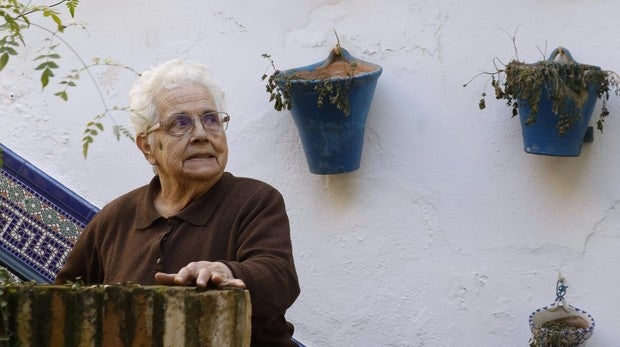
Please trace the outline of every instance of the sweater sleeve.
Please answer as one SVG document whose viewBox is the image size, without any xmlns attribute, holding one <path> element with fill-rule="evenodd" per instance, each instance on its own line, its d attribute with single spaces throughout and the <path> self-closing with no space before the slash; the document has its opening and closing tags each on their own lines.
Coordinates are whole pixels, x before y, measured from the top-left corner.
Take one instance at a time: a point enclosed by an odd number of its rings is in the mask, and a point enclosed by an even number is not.
<svg viewBox="0 0 620 347">
<path fill-rule="evenodd" d="M 300 289 L 293 259 L 289 222 L 283 198 L 277 190 L 268 186 L 255 191 L 248 196 L 244 197 L 237 219 L 236 242 L 236 261 L 223 261 L 231 270 L 236 277 L 242 279 L 250 292 L 253 309 L 253 320 L 271 320 L 283 314 L 292 304 L 300 293 Z"/>
<path fill-rule="evenodd" d="M 101 283 L 101 268 L 99 262 L 98 252 L 95 241 L 95 231 L 97 227 L 100 216 L 96 215 L 82 232 L 68 256 L 63 266 L 56 276 L 54 282 L 56 284 L 63 284 L 69 281 L 75 281 L 79 278 L 84 284 L 90 284 Z"/>
</svg>

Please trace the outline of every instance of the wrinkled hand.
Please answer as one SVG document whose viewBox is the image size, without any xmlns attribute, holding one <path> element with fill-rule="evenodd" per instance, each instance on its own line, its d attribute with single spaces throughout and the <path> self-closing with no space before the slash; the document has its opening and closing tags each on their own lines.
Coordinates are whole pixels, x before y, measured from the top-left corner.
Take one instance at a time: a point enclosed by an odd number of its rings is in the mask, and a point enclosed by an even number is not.
<svg viewBox="0 0 620 347">
<path fill-rule="evenodd" d="M 192 262 L 179 270 L 176 274 L 172 274 L 159 272 L 155 274 L 155 279 L 158 284 L 165 285 L 169 285 L 190 286 L 195 285 L 201 287 L 205 287 L 210 283 L 220 288 L 228 287 L 245 288 L 244 282 L 240 279 L 234 278 L 230 269 L 224 263 L 218 262 L 200 261 L 198 262 Z"/>
</svg>

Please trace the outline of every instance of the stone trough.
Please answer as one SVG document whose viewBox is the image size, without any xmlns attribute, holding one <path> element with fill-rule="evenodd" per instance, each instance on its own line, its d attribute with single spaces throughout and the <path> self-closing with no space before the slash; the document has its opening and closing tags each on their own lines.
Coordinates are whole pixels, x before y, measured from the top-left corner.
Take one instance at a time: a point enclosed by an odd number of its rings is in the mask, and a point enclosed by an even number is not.
<svg viewBox="0 0 620 347">
<path fill-rule="evenodd" d="M 76 285 L 40 285 L 31 283 L 2 286 L 1 306 L 0 335 L 8 339 L 8 345 L 31 346 L 216 346 L 250 346 L 251 330 L 251 305 L 248 291 L 237 289 L 221 290 L 186 287 L 119 285 L 82 286 Z"/>
</svg>

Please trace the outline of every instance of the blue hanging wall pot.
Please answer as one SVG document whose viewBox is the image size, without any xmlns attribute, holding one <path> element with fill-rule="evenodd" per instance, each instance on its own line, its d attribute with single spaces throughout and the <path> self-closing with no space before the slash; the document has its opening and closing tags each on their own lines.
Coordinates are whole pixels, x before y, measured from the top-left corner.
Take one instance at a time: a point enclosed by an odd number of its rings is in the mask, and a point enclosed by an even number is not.
<svg viewBox="0 0 620 347">
<path fill-rule="evenodd" d="M 366 121 L 378 78 L 382 72 L 382 67 L 353 57 L 344 49 L 337 45 L 325 60 L 311 65 L 282 71 L 277 74 L 275 81 L 279 88 L 288 94 L 292 107 L 290 111 L 297 127 L 310 172 L 314 174 L 334 174 L 350 172 L 356 170 L 360 167 Z"/>
<path fill-rule="evenodd" d="M 583 142 L 592 142 L 592 127 L 588 126 L 598 97 L 597 93 L 600 85 L 589 83 L 584 79 L 579 83 L 586 83 L 587 90 L 583 92 L 575 99 L 560 100 L 560 105 L 554 105 L 550 96 L 560 84 L 553 81 L 545 74 L 545 81 L 543 85 L 537 112 L 533 115 L 531 107 L 526 100 L 518 99 L 518 111 L 520 118 L 525 152 L 535 154 L 554 156 L 579 156 Z M 570 71 L 569 76 L 577 76 L 580 68 L 590 72 L 600 73 L 600 67 L 576 63 L 567 49 L 560 47 L 555 49 L 544 64 L 558 71 Z M 574 114 L 571 126 L 559 131 L 560 114 Z M 517 69 L 516 73 L 523 69 L 541 68 L 543 63 L 525 64 Z M 565 88 L 576 81 L 564 82 L 561 88 Z"/>
</svg>

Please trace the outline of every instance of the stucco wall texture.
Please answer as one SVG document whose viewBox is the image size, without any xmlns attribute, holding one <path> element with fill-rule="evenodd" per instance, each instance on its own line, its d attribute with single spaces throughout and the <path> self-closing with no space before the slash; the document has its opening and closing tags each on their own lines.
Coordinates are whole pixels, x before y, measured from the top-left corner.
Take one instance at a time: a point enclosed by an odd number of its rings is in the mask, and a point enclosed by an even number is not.
<svg viewBox="0 0 620 347">
<path fill-rule="evenodd" d="M 610 114 L 603 133 L 596 132 L 593 144 L 585 144 L 580 157 L 566 158 L 533 155 L 523 152 L 519 123 L 505 103 L 494 99 L 487 77 L 479 78 L 466 88 L 462 86 L 480 71 L 492 71 L 494 57 L 505 63 L 516 55 L 511 36 L 515 34 L 518 59 L 531 63 L 546 58 L 557 45 L 567 47 L 577 61 L 620 72 L 619 2 L 612 0 L 449 1 L 445 0 L 187 1 L 110 0 L 81 2 L 76 17 L 86 28 L 71 26 L 63 37 L 87 64 L 92 57 L 110 58 L 139 72 L 173 58 L 191 59 L 209 65 L 226 92 L 231 121 L 228 136 L 230 154 L 228 172 L 261 179 L 280 189 L 286 200 L 302 294 L 287 315 L 296 326 L 295 337 L 310 346 L 526 346 L 530 335 L 528 317 L 532 311 L 553 302 L 559 272 L 567 278 L 566 302 L 590 312 L 597 324 L 587 346 L 620 346 L 620 304 L 616 298 L 620 282 L 620 181 L 612 176 L 620 172 L 620 97 L 612 96 L 608 103 Z M 132 142 L 113 138 L 113 122 L 129 126 L 126 112 L 116 111 L 102 120 L 107 129 L 94 140 L 87 159 L 82 158 L 81 140 L 86 123 L 105 110 L 98 87 L 108 107 L 127 105 L 127 94 L 136 75 L 120 68 L 93 68 L 94 83 L 82 72 L 78 87 L 70 89 L 67 103 L 52 94 L 61 89 L 56 80 L 42 91 L 32 60 L 44 45 L 45 32 L 34 27 L 25 34 L 28 45 L 0 74 L 0 141 L 62 183 L 100 207 L 122 193 L 148 182 L 153 173 Z M 326 176 L 310 175 L 291 114 L 272 109 L 261 75 L 272 72 L 268 61 L 260 55 L 269 52 L 280 70 L 322 61 L 336 44 L 335 29 L 342 45 L 354 56 L 383 66 L 367 122 L 361 168 L 353 173 Z M 62 77 L 81 64 L 66 45 L 60 44 Z M 478 100 L 485 87 L 488 94 L 486 110 L 478 110 Z"/>
</svg>

